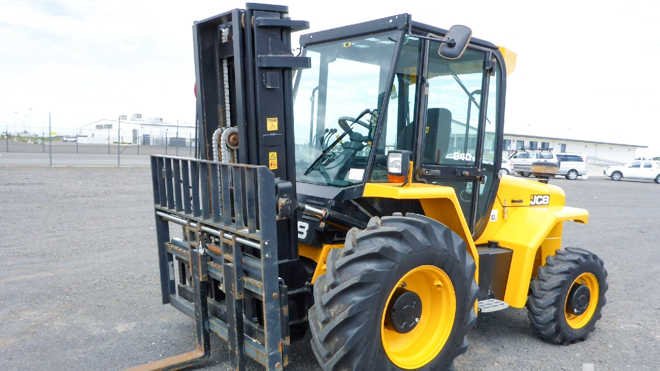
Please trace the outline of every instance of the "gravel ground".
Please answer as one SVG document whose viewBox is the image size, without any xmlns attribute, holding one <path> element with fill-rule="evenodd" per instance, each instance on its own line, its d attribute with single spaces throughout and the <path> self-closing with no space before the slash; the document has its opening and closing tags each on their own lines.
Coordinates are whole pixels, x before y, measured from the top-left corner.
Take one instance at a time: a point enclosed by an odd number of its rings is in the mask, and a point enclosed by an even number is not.
<svg viewBox="0 0 660 371">
<path fill-rule="evenodd" d="M 47 369 L 90 370 L 121 369 L 189 350 L 192 343 L 192 322 L 173 308 L 160 303 L 149 172 L 147 168 L 37 168 L 0 166 L 0 330 L 0 370 L 38 370 Z M 570 205 L 588 208 L 592 214 L 591 223 L 585 226 L 569 224 L 565 230 L 565 245 L 589 248 L 603 257 L 609 272 L 608 304 L 596 330 L 586 342 L 569 346 L 556 346 L 539 341 L 531 332 L 525 311 L 509 310 L 480 316 L 477 328 L 470 333 L 471 349 L 456 361 L 456 369 L 522 370 L 539 369 L 582 370 L 585 364 L 593 364 L 596 370 L 660 370 L 660 297 L 657 286 L 660 269 L 660 185 L 639 182 L 614 182 L 602 179 L 591 179 L 586 181 L 552 181 L 564 187 Z M 308 344 L 298 343 L 291 348 L 292 370 L 311 370 L 317 367 Z M 224 370 L 228 367 L 224 345 L 214 340 L 216 363 L 208 369 Z"/>
</svg>

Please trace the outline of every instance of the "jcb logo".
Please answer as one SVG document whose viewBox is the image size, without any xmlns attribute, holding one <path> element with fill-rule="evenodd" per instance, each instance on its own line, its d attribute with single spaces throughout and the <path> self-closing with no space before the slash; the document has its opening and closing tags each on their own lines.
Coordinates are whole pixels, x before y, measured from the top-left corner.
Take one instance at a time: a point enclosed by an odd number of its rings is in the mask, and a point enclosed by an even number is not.
<svg viewBox="0 0 660 371">
<path fill-rule="evenodd" d="M 550 196 L 548 195 L 531 195 L 530 205 L 534 206 L 535 205 L 548 205 L 550 202 Z"/>
</svg>

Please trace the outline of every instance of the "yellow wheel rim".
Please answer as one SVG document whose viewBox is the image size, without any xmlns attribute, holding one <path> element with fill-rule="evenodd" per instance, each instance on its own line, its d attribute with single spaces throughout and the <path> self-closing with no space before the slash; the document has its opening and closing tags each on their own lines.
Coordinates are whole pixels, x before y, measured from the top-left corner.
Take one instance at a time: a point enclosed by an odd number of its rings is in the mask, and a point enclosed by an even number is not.
<svg viewBox="0 0 660 371">
<path fill-rule="evenodd" d="M 440 353 L 448 339 L 452 330 L 456 311 L 456 300 L 455 291 L 451 280 L 444 270 L 432 265 L 423 265 L 415 268 L 406 273 L 397 283 L 390 293 L 382 311 L 381 328 L 381 339 L 385 352 L 390 360 L 397 366 L 404 369 L 416 369 L 424 366 L 430 362 Z M 386 314 L 395 291 L 400 288 L 411 291 L 418 295 L 421 302 L 421 313 L 417 325 L 410 331 L 406 333 L 397 332 L 387 321 Z"/>
<path fill-rule="evenodd" d="M 586 272 L 579 275 L 573 282 L 567 293 L 564 305 L 564 313 L 567 325 L 574 329 L 580 329 L 587 325 L 592 318 L 596 310 L 599 299 L 599 283 L 597 278 L 592 272 Z M 588 288 L 589 292 L 589 302 L 585 311 L 581 314 L 575 314 L 570 312 L 568 308 L 568 302 L 569 294 L 576 285 L 582 285 Z"/>
</svg>

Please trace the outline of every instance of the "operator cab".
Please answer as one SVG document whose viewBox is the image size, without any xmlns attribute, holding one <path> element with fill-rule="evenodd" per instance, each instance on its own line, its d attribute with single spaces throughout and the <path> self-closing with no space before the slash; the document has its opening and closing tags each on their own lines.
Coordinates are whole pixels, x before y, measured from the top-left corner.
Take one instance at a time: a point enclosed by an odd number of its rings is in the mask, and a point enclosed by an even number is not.
<svg viewBox="0 0 660 371">
<path fill-rule="evenodd" d="M 467 223 L 475 233 L 484 227 L 497 188 L 502 136 L 504 96 L 504 62 L 497 47 L 487 42 L 472 38 L 462 53 L 451 59 L 439 54 L 447 31 L 411 21 L 409 15 L 405 14 L 302 36 L 300 42 L 306 56 L 311 59 L 311 68 L 298 71 L 294 81 L 295 151 L 299 198 L 316 197 L 356 199 L 367 182 L 388 182 L 387 155 L 393 151 L 409 151 L 414 164 L 413 181 L 454 187 Z"/>
</svg>

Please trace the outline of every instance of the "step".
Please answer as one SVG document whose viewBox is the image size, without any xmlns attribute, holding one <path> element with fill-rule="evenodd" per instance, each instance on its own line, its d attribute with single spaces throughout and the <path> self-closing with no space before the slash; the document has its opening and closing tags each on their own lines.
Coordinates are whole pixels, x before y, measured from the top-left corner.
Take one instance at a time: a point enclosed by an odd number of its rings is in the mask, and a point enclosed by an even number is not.
<svg viewBox="0 0 660 371">
<path fill-rule="evenodd" d="M 478 302 L 480 312 L 487 313 L 494 312 L 506 309 L 509 307 L 505 302 L 497 299 L 485 299 Z"/>
</svg>

